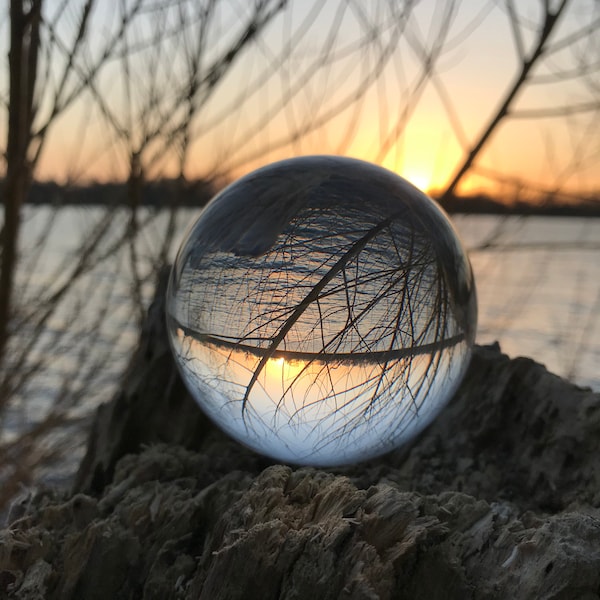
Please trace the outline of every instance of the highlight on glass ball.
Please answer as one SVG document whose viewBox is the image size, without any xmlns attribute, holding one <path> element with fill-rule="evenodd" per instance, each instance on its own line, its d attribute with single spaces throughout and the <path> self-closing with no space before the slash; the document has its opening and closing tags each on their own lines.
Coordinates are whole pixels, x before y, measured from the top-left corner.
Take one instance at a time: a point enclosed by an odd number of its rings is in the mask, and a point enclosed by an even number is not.
<svg viewBox="0 0 600 600">
<path fill-rule="evenodd" d="M 456 390 L 467 367 L 475 335 L 477 315 L 475 287 L 470 263 L 453 227 L 437 204 L 401 177 L 375 165 L 353 159 L 330 156 L 312 156 L 279 161 L 243 177 L 214 197 L 188 232 L 174 263 L 167 293 L 167 317 L 170 340 L 179 369 L 194 398 L 211 419 L 235 439 L 258 452 L 284 462 L 320 466 L 334 466 L 371 459 L 404 444 L 430 424 Z"/>
</svg>

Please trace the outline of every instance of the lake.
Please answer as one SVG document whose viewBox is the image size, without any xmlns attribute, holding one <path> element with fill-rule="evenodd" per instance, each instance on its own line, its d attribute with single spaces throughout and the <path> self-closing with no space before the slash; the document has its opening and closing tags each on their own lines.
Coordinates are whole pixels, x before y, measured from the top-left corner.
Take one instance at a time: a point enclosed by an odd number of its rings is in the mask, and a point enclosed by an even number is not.
<svg viewBox="0 0 600 600">
<path fill-rule="evenodd" d="M 18 349 L 30 344 L 26 364 L 36 368 L 19 391 L 20 402 L 16 402 L 6 417 L 5 430 L 15 432 L 38 418 L 56 401 L 77 416 L 85 417 L 100 402 L 111 398 L 138 338 L 143 306 L 148 304 L 153 294 L 153 264 L 165 255 L 171 261 L 185 230 L 200 211 L 186 208 L 171 216 L 165 211 L 140 210 L 135 244 L 123 243 L 130 226 L 126 209 L 65 207 L 58 210 L 45 206 L 25 208 L 22 242 L 22 264 L 19 276 L 17 335 L 11 356 L 18 357 Z M 548 369 L 580 385 L 600 389 L 600 219 L 582 218 L 457 215 L 452 218 L 469 252 L 476 279 L 479 302 L 478 344 L 498 341 L 503 351 L 513 357 L 526 355 L 546 365 Z M 32 315 L 45 315 L 37 328 L 32 323 Z M 172 243 L 163 243 L 167 230 L 172 236 Z M 49 309 L 58 300 L 56 310 Z"/>
</svg>

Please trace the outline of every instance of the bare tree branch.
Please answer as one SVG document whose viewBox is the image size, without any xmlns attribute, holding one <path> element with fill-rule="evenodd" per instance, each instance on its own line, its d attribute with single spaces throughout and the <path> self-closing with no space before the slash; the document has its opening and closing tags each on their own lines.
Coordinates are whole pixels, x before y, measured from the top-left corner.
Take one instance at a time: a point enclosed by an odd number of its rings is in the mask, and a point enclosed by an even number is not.
<svg viewBox="0 0 600 600">
<path fill-rule="evenodd" d="M 501 102 L 499 107 L 460 166 L 443 193 L 443 198 L 453 195 L 456 188 L 470 168 L 491 136 L 508 114 L 514 101 L 523 88 L 528 78 L 530 72 L 545 51 L 551 34 L 558 22 L 569 0 L 562 0 L 554 12 L 550 11 L 548 5 L 544 18 L 543 24 L 539 32 L 537 41 L 533 49 L 522 63 L 520 71 L 516 79 Z"/>
</svg>

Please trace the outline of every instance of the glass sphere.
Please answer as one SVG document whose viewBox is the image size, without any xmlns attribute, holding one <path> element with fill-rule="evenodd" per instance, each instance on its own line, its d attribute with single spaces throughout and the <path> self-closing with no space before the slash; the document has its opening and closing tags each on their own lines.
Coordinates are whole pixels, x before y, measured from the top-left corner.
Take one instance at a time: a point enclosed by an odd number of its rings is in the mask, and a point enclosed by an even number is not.
<svg viewBox="0 0 600 600">
<path fill-rule="evenodd" d="M 475 334 L 477 314 L 475 287 L 470 263 L 452 225 L 437 204 L 401 177 L 372 164 L 343 157 L 311 156 L 277 162 L 245 176 L 215 196 L 186 235 L 173 266 L 168 288 L 167 317 L 170 340 L 177 364 L 190 391 L 208 416 L 231 436 L 256 451 L 289 463 L 331 466 L 365 460 L 384 453 L 411 439 L 432 421 L 453 394 L 466 370 Z"/>
</svg>

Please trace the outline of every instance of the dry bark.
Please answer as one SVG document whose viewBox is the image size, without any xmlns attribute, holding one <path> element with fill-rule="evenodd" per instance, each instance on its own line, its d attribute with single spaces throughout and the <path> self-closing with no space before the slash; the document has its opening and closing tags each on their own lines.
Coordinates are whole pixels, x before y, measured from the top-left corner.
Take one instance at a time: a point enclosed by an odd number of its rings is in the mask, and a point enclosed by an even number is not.
<svg viewBox="0 0 600 600">
<path fill-rule="evenodd" d="M 495 347 L 477 348 L 465 383 L 433 425 L 411 446 L 374 461 L 335 470 L 296 468 L 270 463 L 217 432 L 188 397 L 176 373 L 165 338 L 161 302 L 156 303 L 121 393 L 99 412 L 75 489 L 70 495 L 41 495 L 32 502 L 28 514 L 0 533 L 0 593 L 10 598 L 203 598 L 207 599 L 264 598 L 599 598 L 600 585 L 600 468 L 596 459 L 600 446 L 600 395 L 565 382 L 529 359 L 510 360 Z"/>
</svg>

